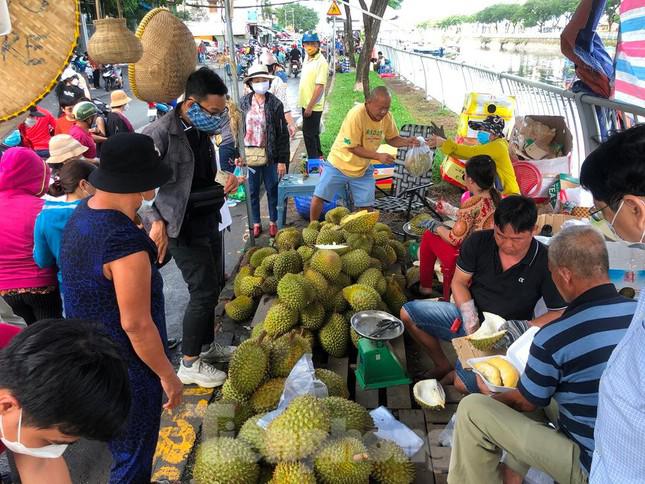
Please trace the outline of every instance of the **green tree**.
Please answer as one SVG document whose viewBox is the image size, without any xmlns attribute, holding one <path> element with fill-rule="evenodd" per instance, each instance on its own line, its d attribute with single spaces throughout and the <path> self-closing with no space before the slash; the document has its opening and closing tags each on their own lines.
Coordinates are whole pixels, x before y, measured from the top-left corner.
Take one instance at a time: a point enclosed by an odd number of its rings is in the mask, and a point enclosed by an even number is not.
<svg viewBox="0 0 645 484">
<path fill-rule="evenodd" d="M 423 26 L 420 28 L 427 28 L 433 26 L 441 29 L 446 30 L 452 27 L 457 26 L 468 23 L 472 20 L 470 16 L 462 15 L 454 15 L 442 19 L 436 22 L 427 24 L 427 26 Z M 419 24 L 420 26 L 424 24 Z"/>
<path fill-rule="evenodd" d="M 558 18 L 561 14 L 560 0 L 527 0 L 522 9 L 523 26 L 530 27 L 537 26 L 540 32 L 542 32 L 546 24 L 555 18 Z"/>
<path fill-rule="evenodd" d="M 620 4 L 620 0 L 607 0 L 605 9 L 605 13 L 607 17 L 607 21 L 609 30 L 610 32 L 612 30 L 612 26 L 620 21 L 620 17 L 618 11 Z"/>
<path fill-rule="evenodd" d="M 313 9 L 297 4 L 290 4 L 273 10 L 277 19 L 279 27 L 283 29 L 294 24 L 293 26 L 295 30 L 314 31 L 319 21 L 318 13 Z"/>
</svg>

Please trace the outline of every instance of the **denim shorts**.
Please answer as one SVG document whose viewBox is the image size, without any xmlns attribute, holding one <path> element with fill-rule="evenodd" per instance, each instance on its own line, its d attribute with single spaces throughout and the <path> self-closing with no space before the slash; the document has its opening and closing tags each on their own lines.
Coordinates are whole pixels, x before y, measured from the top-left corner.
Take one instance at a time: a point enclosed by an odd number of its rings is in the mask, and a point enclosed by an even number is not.
<svg viewBox="0 0 645 484">
<path fill-rule="evenodd" d="M 456 333 L 452 333 L 450 329 L 455 319 L 462 318 L 460 311 L 454 304 L 446 302 L 425 300 L 421 299 L 408 302 L 403 307 L 415 324 L 427 333 L 444 341 L 450 341 L 454 338 L 461 337 L 466 335 L 463 325 L 461 325 Z M 474 372 L 465 370 L 458 359 L 455 365 L 455 373 L 463 382 L 470 393 L 480 393 L 476 380 L 476 376 Z"/>
<path fill-rule="evenodd" d="M 326 201 L 330 201 L 334 199 L 337 194 L 345 194 L 345 185 L 349 185 L 355 207 L 369 207 L 373 206 L 375 198 L 375 181 L 373 175 L 374 169 L 370 163 L 364 175 L 360 177 L 348 177 L 330 163 L 324 160 L 320 181 L 314 190 L 314 195 Z"/>
</svg>

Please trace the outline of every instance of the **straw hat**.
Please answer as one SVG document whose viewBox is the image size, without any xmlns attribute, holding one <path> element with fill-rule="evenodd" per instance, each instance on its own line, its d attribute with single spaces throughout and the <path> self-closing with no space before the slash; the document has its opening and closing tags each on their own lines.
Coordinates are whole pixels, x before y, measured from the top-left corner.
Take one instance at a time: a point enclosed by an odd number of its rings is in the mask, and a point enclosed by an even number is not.
<svg viewBox="0 0 645 484">
<path fill-rule="evenodd" d="M 128 103 L 132 100 L 123 90 L 113 90 L 110 97 L 111 98 L 110 107 L 114 108 L 122 106 Z"/>
<path fill-rule="evenodd" d="M 81 155 L 87 151 L 88 147 L 84 146 L 71 136 L 67 134 L 59 134 L 51 138 L 49 142 L 49 147 L 50 157 L 46 160 L 48 164 L 53 164 L 64 163 L 70 159 Z"/>
<path fill-rule="evenodd" d="M 248 73 L 247 77 L 243 81 L 245 84 L 251 80 L 255 78 L 264 78 L 270 80 L 275 79 L 275 76 L 269 74 L 267 66 L 262 64 L 255 64 L 250 67 Z"/>
</svg>

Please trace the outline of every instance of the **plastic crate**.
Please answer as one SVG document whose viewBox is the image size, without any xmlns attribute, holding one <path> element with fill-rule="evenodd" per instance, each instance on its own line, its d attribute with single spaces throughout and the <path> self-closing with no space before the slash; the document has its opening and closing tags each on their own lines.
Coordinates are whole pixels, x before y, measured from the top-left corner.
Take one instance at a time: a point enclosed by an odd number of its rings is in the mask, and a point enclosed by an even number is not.
<svg viewBox="0 0 645 484">
<path fill-rule="evenodd" d="M 313 158 L 315 159 L 308 159 L 307 162 L 307 171 L 309 174 L 316 173 L 320 173 L 322 168 L 322 162 L 325 161 L 318 158 Z"/>
<path fill-rule="evenodd" d="M 310 196 L 295 196 L 294 201 L 296 210 L 301 217 L 305 219 L 309 219 L 310 213 L 310 208 L 312 197 Z M 324 202 L 323 207 L 320 218 L 320 221 L 324 220 L 325 214 L 330 210 L 336 207 L 338 198 L 336 197 L 330 202 Z"/>
</svg>

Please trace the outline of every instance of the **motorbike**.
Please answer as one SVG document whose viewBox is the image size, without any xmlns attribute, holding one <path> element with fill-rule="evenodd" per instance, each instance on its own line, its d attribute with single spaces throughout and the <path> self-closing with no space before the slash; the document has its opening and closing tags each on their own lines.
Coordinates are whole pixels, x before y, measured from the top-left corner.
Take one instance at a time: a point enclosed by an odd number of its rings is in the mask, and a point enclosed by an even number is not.
<svg viewBox="0 0 645 484">
<path fill-rule="evenodd" d="M 147 113 L 148 121 L 152 122 L 158 119 L 166 114 L 171 110 L 171 106 L 165 103 L 148 102 L 148 108 Z"/>
<path fill-rule="evenodd" d="M 247 75 L 248 69 L 254 60 L 254 56 L 250 55 L 244 55 L 243 57 L 242 55 L 238 64 L 238 76 L 239 80 L 243 80 Z"/>
<path fill-rule="evenodd" d="M 300 61 L 296 60 L 291 60 L 290 63 L 290 74 L 292 74 L 294 78 L 297 78 L 300 72 L 301 66 L 301 65 Z"/>
<path fill-rule="evenodd" d="M 102 76 L 104 80 L 105 90 L 108 91 L 115 89 L 121 89 L 123 85 L 121 70 L 120 68 L 114 65 L 110 64 L 105 64 L 103 71 Z"/>
</svg>

